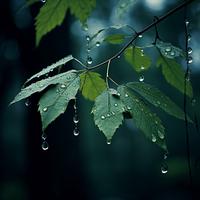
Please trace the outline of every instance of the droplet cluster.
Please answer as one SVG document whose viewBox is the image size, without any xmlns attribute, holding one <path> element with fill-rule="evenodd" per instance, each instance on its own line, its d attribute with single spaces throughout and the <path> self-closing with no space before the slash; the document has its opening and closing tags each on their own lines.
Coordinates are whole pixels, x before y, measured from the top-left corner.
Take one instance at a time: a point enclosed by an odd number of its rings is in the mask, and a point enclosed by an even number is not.
<svg viewBox="0 0 200 200">
<path fill-rule="evenodd" d="M 47 141 L 47 136 L 45 132 L 43 132 L 41 136 L 42 141 L 42 145 L 41 143 L 42 150 L 46 151 L 47 150 L 49 149 L 49 145 Z"/>
<path fill-rule="evenodd" d="M 74 115 L 73 120 L 74 124 L 74 128 L 73 132 L 74 136 L 78 136 L 79 134 L 79 130 L 78 125 L 79 121 L 78 110 L 77 103 L 77 99 L 75 99 L 74 102 Z"/>
</svg>

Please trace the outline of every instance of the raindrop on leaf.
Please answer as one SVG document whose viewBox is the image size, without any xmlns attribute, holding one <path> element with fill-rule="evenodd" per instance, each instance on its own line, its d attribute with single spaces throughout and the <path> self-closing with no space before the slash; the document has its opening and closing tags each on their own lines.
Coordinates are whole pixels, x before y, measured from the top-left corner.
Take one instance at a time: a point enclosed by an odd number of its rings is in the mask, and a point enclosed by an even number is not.
<svg viewBox="0 0 200 200">
<path fill-rule="evenodd" d="M 48 108 L 46 107 L 44 107 L 43 110 L 43 112 L 47 112 Z"/>
<path fill-rule="evenodd" d="M 25 103 L 25 106 L 28 107 L 32 104 L 31 103 L 29 99 L 27 99 Z"/>
<path fill-rule="evenodd" d="M 111 144 L 111 139 L 109 139 L 105 142 L 108 144 Z"/>
<path fill-rule="evenodd" d="M 101 119 L 104 120 L 105 118 L 104 114 L 103 116 L 102 114 Z"/>
<path fill-rule="evenodd" d="M 188 47 L 187 52 L 189 54 L 193 53 L 192 52 L 192 48 L 190 47 Z"/>
<path fill-rule="evenodd" d="M 144 81 L 144 76 L 142 74 L 139 78 L 139 81 L 142 82 Z"/>
<path fill-rule="evenodd" d="M 151 137 L 152 142 L 154 142 L 154 144 L 157 140 L 155 135 L 153 133 L 152 135 L 152 139 Z"/>
<path fill-rule="evenodd" d="M 79 135 L 79 131 L 77 127 L 76 126 L 73 132 L 74 136 L 78 136 Z"/>
<path fill-rule="evenodd" d="M 100 42 L 98 40 L 96 43 L 96 47 L 99 47 L 100 46 Z"/>
<path fill-rule="evenodd" d="M 45 139 L 44 141 L 43 141 L 41 146 L 44 151 L 48 150 L 49 149 L 49 145 Z"/>
<path fill-rule="evenodd" d="M 87 35 L 86 38 L 87 41 L 90 41 L 90 36 Z"/>
<path fill-rule="evenodd" d="M 194 61 L 193 60 L 191 56 L 189 56 L 187 60 L 187 63 L 190 64 Z"/>
<path fill-rule="evenodd" d="M 93 61 L 91 57 L 89 56 L 87 59 L 87 64 L 90 64 L 88 65 L 92 64 Z"/>
</svg>

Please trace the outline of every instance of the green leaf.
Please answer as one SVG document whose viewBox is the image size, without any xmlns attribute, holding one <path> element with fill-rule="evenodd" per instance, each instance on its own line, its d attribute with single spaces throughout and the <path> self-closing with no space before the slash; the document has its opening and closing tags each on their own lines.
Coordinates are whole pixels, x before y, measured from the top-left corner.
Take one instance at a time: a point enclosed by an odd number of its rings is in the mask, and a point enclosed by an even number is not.
<svg viewBox="0 0 200 200">
<path fill-rule="evenodd" d="M 82 24 L 84 24 L 94 8 L 95 8 L 96 4 L 96 0 L 72 0 L 74 1 L 69 1 L 70 10 L 72 14 L 74 14 L 77 19 L 79 19 Z"/>
<path fill-rule="evenodd" d="M 94 115 L 94 119 L 95 123 L 102 132 L 103 132 L 109 142 L 111 140 L 117 128 L 121 125 L 123 120 L 123 116 L 124 106 L 120 99 L 113 96 L 109 90 L 106 90 L 96 98 L 94 108 L 93 106 L 92 112 Z"/>
<path fill-rule="evenodd" d="M 36 45 L 39 45 L 39 43 L 43 36 L 55 28 L 56 26 L 61 25 L 65 17 L 69 4 L 67 0 L 47 0 L 43 6 L 41 8 L 38 15 L 36 16 L 36 20 L 35 24 L 36 28 Z"/>
<path fill-rule="evenodd" d="M 162 55 L 168 58 L 174 59 L 173 58 L 181 56 L 184 57 L 184 53 L 185 54 L 183 50 L 177 47 L 172 45 L 171 43 L 167 43 L 160 40 L 157 40 L 156 45 L 160 51 Z"/>
<path fill-rule="evenodd" d="M 97 96 L 98 96 L 104 91 L 106 87 L 106 83 L 105 82 L 101 77 L 101 75 L 95 72 L 87 72 L 89 71 L 82 73 L 80 76 L 81 82 L 81 86 L 80 88 L 82 92 L 82 94 L 85 98 L 90 100 L 93 101 L 95 100 Z"/>
<path fill-rule="evenodd" d="M 172 59 L 166 58 L 162 56 L 158 58 L 157 63 L 157 67 L 161 66 L 162 68 L 162 73 L 164 76 L 167 82 L 184 94 L 184 88 L 185 74 L 182 68 L 181 69 L 181 65 L 177 63 L 174 59 Z M 193 95 L 193 91 L 191 83 L 188 81 L 187 80 L 186 87 L 186 94 L 190 97 L 194 96 Z"/>
<path fill-rule="evenodd" d="M 125 39 L 125 35 L 123 34 L 112 34 L 114 35 L 110 35 L 105 38 L 104 41 L 112 44 L 119 44 L 123 43 Z"/>
<path fill-rule="evenodd" d="M 145 54 L 144 53 L 142 49 L 141 48 L 130 46 L 132 47 L 127 48 L 124 52 L 125 60 L 134 68 L 136 72 L 140 72 L 146 70 L 150 67 L 151 63 L 151 61 L 150 57 Z"/>
<path fill-rule="evenodd" d="M 48 86 L 53 85 L 60 83 L 62 83 L 68 80 L 74 79 L 77 75 L 75 70 L 70 70 L 70 71 L 63 73 L 61 73 L 52 77 L 47 78 L 36 82 L 26 87 L 21 89 L 21 90 L 10 104 L 16 103 L 17 102 L 28 97 L 37 92 L 40 92 L 47 88 Z"/>
<path fill-rule="evenodd" d="M 32 80 L 32 79 L 41 77 L 42 76 L 49 73 L 49 72 L 53 72 L 52 71 L 60 66 L 65 64 L 70 61 L 74 59 L 72 55 L 69 55 L 65 57 L 53 64 L 45 68 L 41 71 L 38 73 L 34 75 L 30 78 L 27 80 L 25 84 Z"/>
<path fill-rule="evenodd" d="M 184 119 L 184 113 L 180 107 L 175 104 L 172 100 L 158 89 L 151 85 L 144 83 L 135 82 L 131 82 L 126 84 L 128 87 L 132 89 L 139 94 L 149 102 L 155 106 L 160 108 L 169 114 L 179 119 L 185 120 Z"/>
<path fill-rule="evenodd" d="M 80 77 L 73 73 L 70 74 L 72 75 L 70 79 L 66 79 L 61 83 L 51 88 L 40 98 L 39 103 L 39 107 L 38 109 L 40 113 L 42 122 L 42 127 L 44 131 L 52 121 L 53 122 L 55 119 L 66 111 L 68 104 L 71 99 L 75 99 L 75 97 L 77 93 L 80 86 Z"/>
<path fill-rule="evenodd" d="M 132 116 L 135 124 L 144 134 L 147 138 L 165 150 L 167 150 L 165 139 L 165 131 L 161 121 L 155 113 L 152 113 L 150 109 L 144 104 L 142 100 L 135 95 L 132 90 L 131 90 L 125 86 L 120 86 L 118 87 L 118 91 L 120 94 L 120 98 L 126 107 L 126 112 L 129 112 Z"/>
</svg>

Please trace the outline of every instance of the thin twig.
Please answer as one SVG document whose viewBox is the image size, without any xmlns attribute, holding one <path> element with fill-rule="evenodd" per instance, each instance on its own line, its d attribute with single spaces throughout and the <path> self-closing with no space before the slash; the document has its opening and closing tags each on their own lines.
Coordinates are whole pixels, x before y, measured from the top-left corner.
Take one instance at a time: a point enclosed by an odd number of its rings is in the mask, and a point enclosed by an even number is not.
<svg viewBox="0 0 200 200">
<path fill-rule="evenodd" d="M 107 65 L 106 76 L 106 81 L 107 89 L 109 89 L 109 81 L 108 83 L 109 76 L 109 72 L 111 60 L 109 60 Z"/>
</svg>

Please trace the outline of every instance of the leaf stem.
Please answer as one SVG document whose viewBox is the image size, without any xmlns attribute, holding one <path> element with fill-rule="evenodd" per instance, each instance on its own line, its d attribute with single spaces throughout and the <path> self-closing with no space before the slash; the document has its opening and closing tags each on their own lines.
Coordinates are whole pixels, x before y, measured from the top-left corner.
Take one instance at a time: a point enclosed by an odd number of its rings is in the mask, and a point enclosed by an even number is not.
<svg viewBox="0 0 200 200">
<path fill-rule="evenodd" d="M 76 61 L 78 63 L 84 68 L 88 70 L 89 68 L 83 63 L 79 60 L 75 58 L 74 57 L 74 61 Z"/>
<path fill-rule="evenodd" d="M 139 32 L 134 33 L 131 40 L 114 55 L 108 59 L 94 66 L 89 68 L 89 70 L 92 70 L 98 68 L 107 63 L 112 61 L 113 60 L 117 58 L 138 38 L 138 36 L 143 34 L 153 27 L 161 22 L 173 14 L 187 5 L 191 3 L 196 0 L 187 0 L 189 1 L 185 1 L 176 7 L 172 9 L 168 12 L 159 18 L 158 16 L 156 21 L 154 20 L 151 24 L 147 25 L 144 29 Z"/>
<path fill-rule="evenodd" d="M 107 65 L 106 76 L 106 81 L 107 89 L 109 89 L 109 79 L 108 81 L 109 77 L 109 72 L 111 60 L 109 60 Z"/>
</svg>

